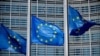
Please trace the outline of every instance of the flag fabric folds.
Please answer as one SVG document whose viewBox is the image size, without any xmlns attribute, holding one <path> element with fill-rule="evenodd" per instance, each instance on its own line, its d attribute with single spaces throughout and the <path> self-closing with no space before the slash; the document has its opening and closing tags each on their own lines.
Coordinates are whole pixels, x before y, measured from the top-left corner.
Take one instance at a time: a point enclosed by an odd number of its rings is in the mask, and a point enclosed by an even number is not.
<svg viewBox="0 0 100 56">
<path fill-rule="evenodd" d="M 36 17 L 37 16 L 32 16 L 31 25 L 31 42 L 34 43 L 42 44 L 51 45 L 62 46 L 64 43 L 64 34 L 61 30 L 60 28 L 53 24 L 51 24 L 43 20 Z M 77 10 L 70 6 L 68 6 L 68 24 L 69 30 L 68 28 L 69 32 L 69 35 L 78 36 L 83 34 L 90 29 L 90 27 L 94 26 L 95 25 L 100 25 L 100 24 L 95 23 L 90 21 L 88 21 L 84 19 L 83 18 Z"/>
<path fill-rule="evenodd" d="M 100 25 L 100 24 L 95 23 L 90 21 L 88 21 L 84 19 L 83 18 L 77 10 L 70 6 L 68 6 L 68 18 L 69 30 L 69 34 L 72 35 L 76 36 L 84 34 L 85 32 L 89 30 L 89 28 L 95 25 Z"/>
<path fill-rule="evenodd" d="M 7 50 L 11 52 L 11 53 L 15 53 L 18 52 L 24 54 L 26 54 L 26 38 L 25 40 L 22 36 L 15 32 L 9 29 L 2 24 L 0 24 L 0 49 L 3 50 Z"/>
<path fill-rule="evenodd" d="M 64 42 L 64 35 L 60 28 L 53 24 L 51 24 L 45 21 L 40 19 L 35 16 L 32 16 L 31 25 L 31 42 L 34 43 L 42 44 L 51 45 L 58 46 L 62 46 Z"/>
</svg>

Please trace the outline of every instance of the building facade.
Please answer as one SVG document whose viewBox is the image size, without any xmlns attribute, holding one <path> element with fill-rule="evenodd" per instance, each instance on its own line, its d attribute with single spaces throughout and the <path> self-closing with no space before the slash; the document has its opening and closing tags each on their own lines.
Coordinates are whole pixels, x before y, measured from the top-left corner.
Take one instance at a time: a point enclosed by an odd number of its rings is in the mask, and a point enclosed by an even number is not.
<svg viewBox="0 0 100 56">
<path fill-rule="evenodd" d="M 31 15 L 34 15 L 41 19 L 42 19 L 50 23 L 52 23 L 58 26 L 63 30 L 63 1 L 61 0 L 32 0 L 31 3 Z M 64 47 L 62 46 L 56 46 L 42 45 L 33 43 L 31 46 L 31 56 L 64 56 Z"/>
<path fill-rule="evenodd" d="M 27 38 L 27 10 L 28 6 L 27 8 L 28 3 L 27 0 L 0 0 L 0 23 L 2 23 L 9 28 L 20 34 L 24 37 Z M 100 54 L 100 26 L 93 26 L 92 28 L 83 35 L 79 36 L 69 36 L 69 56 L 99 56 Z M 64 14 L 63 11 L 63 0 L 31 0 L 31 15 L 34 15 L 50 23 L 52 23 L 60 27 L 63 32 L 64 28 L 63 23 L 64 25 L 63 18 L 64 17 L 63 14 Z M 68 0 L 68 5 L 69 5 L 75 8 L 80 12 L 84 19 L 93 21 L 94 22 L 100 23 L 100 1 L 98 0 Z M 31 56 L 64 56 L 64 46 L 54 46 L 42 45 L 34 43 L 32 43 L 30 52 Z M 0 56 L 15 56 L 19 55 L 21 56 L 25 56 L 25 55 L 18 53 L 12 53 L 4 51 L 0 51 Z"/>
<path fill-rule="evenodd" d="M 27 36 L 27 3 L 28 5 L 27 0 L 0 0 L 0 23 L 4 24 L 5 26 L 14 31 L 26 38 Z M 1 52 L 0 50 L 0 56 L 16 56 L 20 55 L 21 56 L 26 56 L 20 53 L 11 53 L 10 51 L 6 51 L 2 50 Z"/>
<path fill-rule="evenodd" d="M 26 32 L 27 28 L 27 8 L 28 4 L 27 0 L 1 0 L 0 3 L 0 23 L 2 23 L 9 28 L 20 34 L 24 37 L 27 38 L 27 30 Z M 63 32 L 63 1 L 57 0 L 31 0 L 31 15 L 34 15 L 50 23 L 52 23 L 60 27 Z M 61 46 L 55 46 L 41 45 L 33 43 L 32 43 L 30 52 L 31 56 L 64 56 L 64 50 L 63 48 L 65 47 Z M 12 53 L 4 51 L 1 51 L 0 53 L 1 53 L 0 55 L 5 56 L 9 55 L 10 56 L 15 56 L 19 55 L 22 56 L 22 54 L 16 53 Z"/>
<path fill-rule="evenodd" d="M 100 56 L 100 26 L 96 26 L 98 25 L 91 27 L 89 31 L 88 31 L 84 34 L 80 36 L 70 36 L 69 39 L 69 56 Z M 77 9 L 83 17 L 83 19 L 89 20 L 97 23 L 100 23 L 100 0 L 69 0 L 68 3 L 69 5 Z"/>
</svg>

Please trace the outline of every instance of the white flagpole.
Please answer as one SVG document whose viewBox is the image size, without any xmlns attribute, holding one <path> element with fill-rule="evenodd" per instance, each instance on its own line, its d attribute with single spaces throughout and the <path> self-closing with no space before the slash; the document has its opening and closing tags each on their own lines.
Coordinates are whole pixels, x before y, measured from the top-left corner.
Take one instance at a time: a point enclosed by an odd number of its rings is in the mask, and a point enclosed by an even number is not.
<svg viewBox="0 0 100 56">
<path fill-rule="evenodd" d="M 47 22 L 47 0 L 45 1 L 46 3 L 45 12 L 46 10 L 45 14 L 46 16 L 46 20 Z M 47 56 L 47 45 L 44 46 L 46 46 L 45 49 L 46 47 L 45 52 L 45 56 Z"/>
<path fill-rule="evenodd" d="M 10 0 L 10 27 L 9 27 L 11 30 L 11 24 L 12 12 L 12 0 Z"/>
<path fill-rule="evenodd" d="M 29 3 L 32 1 L 28 0 L 28 8 L 27 21 L 27 45 L 26 56 L 30 56 L 30 15 L 31 17 L 30 13 L 31 15 L 30 8 L 31 4 Z"/>
<path fill-rule="evenodd" d="M 12 0 L 10 0 L 10 27 L 9 27 L 11 30 L 11 25 L 12 13 Z M 9 56 L 10 56 L 10 50 L 9 52 Z"/>
<path fill-rule="evenodd" d="M 64 5 L 63 4 L 64 12 L 64 56 L 68 56 L 68 37 L 69 35 L 68 30 L 68 18 L 67 20 L 68 17 L 67 12 L 68 8 L 67 4 L 68 0 L 65 0 L 63 1 Z"/>
<path fill-rule="evenodd" d="M 91 38 L 91 30 L 89 28 L 89 35 L 90 47 L 90 56 L 92 56 L 92 46 L 90 45 L 92 45 L 91 41 L 92 43 Z M 90 6 L 90 0 L 88 0 L 88 17 L 90 21 L 91 19 L 90 20 L 91 16 L 91 14 L 90 16 L 91 12 L 90 9 L 91 11 Z"/>
<path fill-rule="evenodd" d="M 36 0 L 36 6 L 37 8 L 36 15 L 38 18 L 38 9 L 39 5 L 38 4 L 38 0 Z M 36 52 L 35 56 L 38 56 L 38 52 L 37 54 L 38 50 L 38 44 L 36 42 L 36 50 L 35 54 Z"/>
</svg>

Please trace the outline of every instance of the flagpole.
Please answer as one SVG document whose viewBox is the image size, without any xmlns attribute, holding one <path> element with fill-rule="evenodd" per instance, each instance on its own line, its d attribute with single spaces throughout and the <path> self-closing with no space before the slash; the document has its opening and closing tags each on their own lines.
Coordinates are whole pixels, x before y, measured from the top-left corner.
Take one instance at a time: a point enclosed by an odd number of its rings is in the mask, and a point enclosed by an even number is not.
<svg viewBox="0 0 100 56">
<path fill-rule="evenodd" d="M 57 19 L 56 16 L 57 12 L 56 14 L 56 0 L 54 0 L 54 4 L 55 2 L 54 7 L 55 8 L 54 11 L 55 11 L 54 16 L 54 24 L 56 25 L 57 20 L 55 19 Z M 57 45 L 56 47 L 54 46 L 55 51 L 57 49 Z M 57 54 L 59 53 L 54 53 Z M 55 56 L 57 56 L 56 54 Z"/>
<path fill-rule="evenodd" d="M 37 8 L 36 15 L 38 18 L 38 0 L 36 0 L 36 4 Z M 38 54 L 38 44 L 36 42 L 36 52 L 35 56 L 39 55 Z"/>
<path fill-rule="evenodd" d="M 11 30 L 11 19 L 12 13 L 11 15 L 12 10 L 11 12 L 12 8 L 12 0 L 10 0 L 10 27 L 9 27 Z"/>
<path fill-rule="evenodd" d="M 68 35 L 69 37 L 68 28 L 68 21 L 67 17 L 68 19 L 67 14 L 67 8 L 68 8 L 67 4 L 68 0 L 65 0 L 63 1 L 64 5 L 63 3 L 64 13 L 64 56 L 68 56 Z"/>
<path fill-rule="evenodd" d="M 91 54 L 92 54 L 91 50 L 92 52 L 91 40 L 91 30 L 89 28 L 89 36 L 90 40 L 89 38 L 90 43 L 90 56 L 93 56 Z M 88 11 L 89 15 L 88 13 L 89 17 L 88 17 L 90 21 L 90 0 L 88 0 Z"/>
<path fill-rule="evenodd" d="M 11 15 L 12 11 L 12 0 L 10 0 L 10 27 L 9 27 L 11 30 L 11 19 L 12 13 Z M 10 56 L 10 50 L 9 52 L 9 56 Z"/>
<path fill-rule="evenodd" d="M 47 20 L 47 0 L 46 1 L 46 8 L 45 6 L 46 13 L 45 11 L 46 18 L 46 22 Z M 46 52 L 45 56 L 47 56 L 47 45 L 45 45 L 46 47 L 45 54 Z"/>
<path fill-rule="evenodd" d="M 30 13 L 31 15 L 30 8 L 31 4 L 29 3 L 32 1 L 28 0 L 28 9 L 27 13 L 28 11 L 27 18 L 27 47 L 26 52 L 26 56 L 30 56 Z"/>
</svg>

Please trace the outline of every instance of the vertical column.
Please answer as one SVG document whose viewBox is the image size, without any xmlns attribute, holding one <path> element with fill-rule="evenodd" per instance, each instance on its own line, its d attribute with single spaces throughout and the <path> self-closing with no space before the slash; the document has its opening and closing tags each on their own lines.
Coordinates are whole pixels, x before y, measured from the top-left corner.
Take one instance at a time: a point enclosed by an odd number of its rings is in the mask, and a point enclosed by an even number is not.
<svg viewBox="0 0 100 56">
<path fill-rule="evenodd" d="M 68 9 L 67 4 L 68 0 L 63 0 L 63 4 L 64 12 L 64 56 L 68 56 L 68 35 L 69 37 L 68 28 L 68 20 L 67 17 L 68 19 L 67 11 L 67 7 Z"/>
<path fill-rule="evenodd" d="M 57 20 L 56 19 L 56 0 L 54 0 L 54 24 L 56 25 Z M 57 54 L 57 46 L 54 47 L 55 53 L 54 51 L 54 56 L 57 56 L 58 52 Z"/>
<path fill-rule="evenodd" d="M 39 0 L 37 0 L 36 3 L 37 11 L 36 15 L 38 18 L 38 6 L 39 8 L 38 4 Z M 38 44 L 36 42 L 36 56 L 38 56 Z"/>
<path fill-rule="evenodd" d="M 11 30 L 11 24 L 12 12 L 12 0 L 10 0 L 10 27 L 9 27 Z"/>
<path fill-rule="evenodd" d="M 89 28 L 89 36 L 90 48 L 90 56 L 92 56 L 92 51 L 91 40 L 91 30 Z M 88 16 L 89 20 L 91 20 L 90 17 L 91 19 L 90 15 L 91 17 L 90 12 L 91 14 L 90 9 L 90 0 L 88 0 Z"/>
<path fill-rule="evenodd" d="M 10 23 L 9 21 L 10 25 L 9 27 L 11 30 L 11 25 L 12 13 L 12 0 L 8 1 L 10 2 Z M 9 52 L 9 56 L 10 56 L 10 50 Z"/>
<path fill-rule="evenodd" d="M 47 0 L 45 1 L 46 3 L 45 11 L 46 19 L 45 21 L 47 21 L 47 17 L 48 19 L 47 14 Z M 47 46 L 49 45 L 44 45 L 46 46 L 45 55 L 46 56 L 47 56 Z"/>
<path fill-rule="evenodd" d="M 28 0 L 28 9 L 27 13 L 28 11 L 27 16 L 27 46 L 26 55 L 29 56 L 30 56 L 30 10 L 31 12 L 30 7 L 31 4 L 29 3 L 32 1 Z"/>
</svg>

